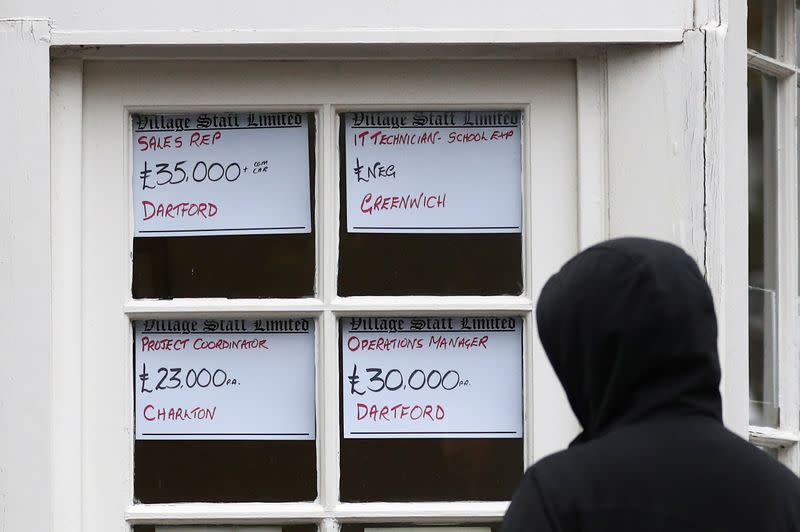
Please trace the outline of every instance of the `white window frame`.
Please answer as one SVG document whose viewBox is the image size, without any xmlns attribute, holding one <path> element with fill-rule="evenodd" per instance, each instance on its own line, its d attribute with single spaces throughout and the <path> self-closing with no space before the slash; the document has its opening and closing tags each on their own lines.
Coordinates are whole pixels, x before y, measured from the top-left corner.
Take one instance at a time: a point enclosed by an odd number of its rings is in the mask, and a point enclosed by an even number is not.
<svg viewBox="0 0 800 532">
<path fill-rule="evenodd" d="M 800 236 L 798 221 L 797 98 L 800 69 L 796 52 L 795 11 L 795 0 L 777 0 L 776 55 L 772 57 L 751 49 L 747 51 L 747 67 L 777 81 L 776 151 L 777 150 L 775 223 L 777 256 L 772 258 L 775 262 L 777 294 L 777 338 L 776 361 L 778 365 L 778 406 L 780 410 L 777 428 L 754 426 L 749 427 L 750 442 L 775 451 L 779 460 L 800 475 L 800 331 L 800 311 L 798 285 L 800 262 L 798 258 L 798 240 Z"/>
<path fill-rule="evenodd" d="M 547 241 L 548 226 L 533 223 L 532 209 L 538 197 L 553 192 L 531 177 L 538 167 L 547 172 L 547 164 L 529 159 L 538 109 L 518 89 L 494 91 L 492 82 L 482 89 L 454 90 L 447 94 L 380 93 L 381 84 L 350 99 L 322 103 L 302 99 L 270 107 L 246 88 L 227 96 L 176 98 L 156 85 L 144 98 L 119 97 L 119 86 L 85 87 L 86 66 L 81 59 L 57 60 L 52 67 L 52 88 L 53 274 L 53 369 L 54 419 L 61 420 L 54 428 L 54 493 L 64 531 L 124 530 L 136 524 L 272 524 L 315 521 L 323 532 L 336 532 L 344 522 L 478 523 L 501 520 L 508 502 L 339 503 L 339 388 L 338 359 L 321 353 L 338 353 L 338 318 L 355 315 L 409 315 L 488 314 L 521 316 L 524 323 L 525 432 L 524 465 L 564 445 L 577 426 L 538 341 L 533 316 L 535 297 L 547 276 L 578 250 L 608 237 L 606 57 L 589 51 L 574 61 L 575 151 L 567 155 L 573 161 L 575 182 L 566 216 L 574 221 L 574 237 L 546 254 L 538 253 L 534 272 L 534 241 Z M 88 214 L 90 203 L 103 197 L 105 191 L 89 182 L 97 167 L 90 168 L 86 155 L 94 126 L 83 110 L 84 102 L 107 89 L 110 95 L 101 102 L 119 117 L 118 150 L 127 154 L 130 136 L 128 113 L 138 111 L 208 109 L 232 101 L 225 108 L 291 109 L 317 111 L 316 223 L 317 227 L 317 297 L 298 299 L 225 300 L 217 299 L 133 300 L 130 295 L 131 261 L 124 251 L 116 262 L 90 268 L 91 262 L 109 242 L 130 254 L 132 238 L 129 216 L 123 228 L 113 221 L 100 228 Z M 106 344 L 111 352 L 132 358 L 130 320 L 159 317 L 186 318 L 200 316 L 301 316 L 317 319 L 317 423 L 318 499 L 313 502 L 283 503 L 219 503 L 129 504 L 133 497 L 133 428 L 132 364 L 114 380 L 127 383 L 126 400 L 96 401 L 93 379 L 107 371 L 119 373 L 119 364 L 96 368 L 97 359 L 88 355 Z M 338 297 L 335 292 L 339 218 L 337 113 L 353 109 L 408 109 L 417 108 L 517 108 L 525 111 L 523 168 L 524 225 L 522 266 L 525 289 L 521 296 L 463 297 Z M 129 194 L 129 168 L 127 155 L 111 158 L 123 164 L 108 167 L 109 175 L 119 176 Z M 95 480 L 111 475 L 103 468 L 115 460 L 125 463 L 113 489 Z M 116 419 L 126 415 L 125 430 L 107 431 L 103 419 Z M 549 62 L 528 63 L 537 76 L 547 74 Z M 198 91 L 202 94 L 224 94 L 228 87 L 224 83 Z M 118 308 L 111 319 L 101 309 Z M 462 73 L 456 64 L 440 64 Z M 109 502 L 101 507 L 91 502 L 103 499 Z M 561 91 L 557 83 L 546 90 Z M 117 456 L 125 448 L 127 456 Z"/>
</svg>

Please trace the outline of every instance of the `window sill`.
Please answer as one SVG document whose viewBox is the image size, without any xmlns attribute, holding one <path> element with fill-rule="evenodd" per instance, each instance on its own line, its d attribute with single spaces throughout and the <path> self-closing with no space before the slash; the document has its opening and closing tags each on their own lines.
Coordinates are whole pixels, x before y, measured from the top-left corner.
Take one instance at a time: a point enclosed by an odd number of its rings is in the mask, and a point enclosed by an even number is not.
<svg viewBox="0 0 800 532">
<path fill-rule="evenodd" d="M 787 448 L 800 442 L 800 433 L 796 432 L 788 431 L 767 427 L 749 426 L 749 441 L 756 445 L 767 448 Z"/>
</svg>

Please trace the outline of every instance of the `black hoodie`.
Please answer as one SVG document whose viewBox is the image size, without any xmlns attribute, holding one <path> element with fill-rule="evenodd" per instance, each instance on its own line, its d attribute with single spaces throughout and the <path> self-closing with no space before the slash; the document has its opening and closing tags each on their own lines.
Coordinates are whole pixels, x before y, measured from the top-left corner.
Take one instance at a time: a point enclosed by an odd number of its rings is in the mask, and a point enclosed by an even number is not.
<svg viewBox="0 0 800 532">
<path fill-rule="evenodd" d="M 568 449 L 543 459 L 528 470 L 509 507 L 503 526 L 504 531 L 714 532 L 800 532 L 800 480 L 771 457 L 725 429 L 721 422 L 720 369 L 716 348 L 717 326 L 711 293 L 695 262 L 677 246 L 647 239 L 627 238 L 604 242 L 579 253 L 545 284 L 535 312 L 541 341 L 583 430 Z"/>
</svg>

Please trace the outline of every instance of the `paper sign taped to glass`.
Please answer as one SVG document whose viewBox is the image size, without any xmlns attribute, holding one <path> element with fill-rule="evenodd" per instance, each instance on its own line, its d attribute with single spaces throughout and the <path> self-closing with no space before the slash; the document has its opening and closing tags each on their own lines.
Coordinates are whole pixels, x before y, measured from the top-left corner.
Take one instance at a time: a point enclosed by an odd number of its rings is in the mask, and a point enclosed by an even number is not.
<svg viewBox="0 0 800 532">
<path fill-rule="evenodd" d="M 137 440 L 313 440 L 315 436 L 314 320 L 302 318 L 269 320 L 214 320 L 142 320 L 134 323 L 134 343 L 135 431 Z"/>
<path fill-rule="evenodd" d="M 354 112 L 344 114 L 345 173 L 347 196 L 347 231 L 353 233 L 521 233 L 522 133 L 521 112 L 506 110 L 466 111 Z"/>
<path fill-rule="evenodd" d="M 342 393 L 344 438 L 522 438 L 522 348 L 521 321 L 514 317 L 473 317 L 395 318 L 355 317 L 343 319 L 342 340 Z"/>
<path fill-rule="evenodd" d="M 307 233 L 311 231 L 309 125 L 308 114 L 291 112 L 275 113 L 248 112 L 244 113 L 210 112 L 194 114 L 132 114 L 132 209 L 134 236 L 139 237 Z"/>
</svg>

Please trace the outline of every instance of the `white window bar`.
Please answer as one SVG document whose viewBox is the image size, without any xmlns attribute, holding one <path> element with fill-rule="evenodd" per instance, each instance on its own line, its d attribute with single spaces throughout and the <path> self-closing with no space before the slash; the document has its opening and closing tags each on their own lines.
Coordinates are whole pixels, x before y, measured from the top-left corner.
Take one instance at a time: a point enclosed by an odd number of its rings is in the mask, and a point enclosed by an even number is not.
<svg viewBox="0 0 800 532">
<path fill-rule="evenodd" d="M 345 109 L 326 102 L 296 106 L 317 113 L 316 231 L 317 239 L 317 284 L 315 297 L 295 299 L 238 299 L 210 298 L 159 300 L 135 300 L 130 297 L 130 269 L 124 275 L 114 272 L 113 283 L 120 290 L 113 295 L 128 321 L 151 318 L 246 317 L 302 316 L 317 319 L 317 465 L 318 495 L 316 501 L 289 503 L 207 503 L 129 504 L 123 516 L 129 524 L 240 524 L 317 523 L 324 532 L 338 532 L 338 522 L 398 522 L 431 523 L 500 522 L 508 501 L 466 502 L 341 503 L 339 491 L 339 401 L 339 318 L 356 315 L 466 315 L 470 314 L 515 315 L 524 320 L 523 356 L 525 426 L 524 465 L 533 462 L 533 382 L 532 361 L 534 354 L 543 360 L 535 334 L 532 316 L 536 286 L 533 274 L 533 257 L 537 257 L 539 270 L 556 268 L 556 260 L 540 251 L 534 255 L 533 240 L 544 241 L 551 228 L 533 225 L 533 199 L 545 197 L 534 190 L 529 157 L 533 133 L 531 102 L 527 100 L 529 85 L 510 98 L 503 94 L 487 93 L 483 104 L 475 104 L 475 95 L 435 95 L 427 107 L 517 107 L 525 112 L 523 179 L 524 222 L 522 256 L 524 291 L 520 296 L 486 296 L 338 297 L 336 291 L 339 224 L 339 194 L 338 113 L 355 107 L 382 106 L 380 102 L 349 103 Z M 583 161 L 577 179 L 594 179 L 577 193 L 586 193 L 599 219 L 594 223 L 603 230 L 581 236 L 587 240 L 606 235 L 605 156 L 585 145 L 577 156 Z M 604 99 L 605 82 L 605 58 L 587 58 L 578 63 L 578 77 L 583 76 L 577 97 L 578 102 L 597 97 Z M 174 92 L 184 83 L 178 79 L 173 86 L 155 86 L 144 100 L 164 101 L 163 110 L 176 110 Z M 112 351 L 131 355 L 132 338 L 123 334 L 117 314 L 113 315 L 115 327 L 106 337 L 116 335 Z M 117 238 L 122 232 L 108 224 L 103 232 L 93 232 L 88 252 L 97 249 L 100 240 L 114 241 L 114 251 L 125 245 Z M 594 108 L 577 104 L 581 127 L 605 128 L 604 115 L 590 116 Z M 129 182 L 128 164 L 121 155 L 111 154 L 107 160 L 124 173 L 125 184 Z M 378 98 L 402 102 L 402 107 L 415 107 L 420 95 L 399 97 L 391 94 Z M 114 501 L 132 500 L 132 469 L 127 479 L 131 485 L 112 494 Z M 108 308 L 109 296 L 92 290 L 92 308 Z M 117 412 L 120 401 L 113 399 L 113 408 L 91 407 L 85 416 L 92 421 L 98 412 Z M 102 108 L 112 116 L 114 127 L 119 126 L 119 99 Z M 117 501 L 100 518 L 107 523 L 120 517 Z M 132 435 L 117 434 L 106 459 L 119 450 L 119 440 Z M 96 176 L 103 165 L 89 161 L 87 176 Z M 132 383 L 131 367 L 113 377 Z M 561 255 L 576 251 L 568 241 L 556 251 Z M 113 182 L 111 192 L 117 196 L 129 187 Z M 132 437 L 124 464 L 132 466 Z M 196 109 L 208 96 L 188 100 Z M 132 418 L 131 398 L 121 405 Z M 585 138 L 596 138 L 605 131 L 584 132 Z M 581 64 L 594 66 L 591 75 L 581 71 Z M 119 267 L 126 259 L 122 253 L 114 253 Z M 93 470 L 86 475 L 101 477 L 105 473 Z M 581 221 L 590 228 L 593 217 Z M 88 181 L 84 186 L 90 190 L 97 185 Z M 100 353 L 93 344 L 86 352 Z M 98 97 L 96 87 L 89 99 Z M 115 361 L 114 368 L 126 365 Z"/>
</svg>

